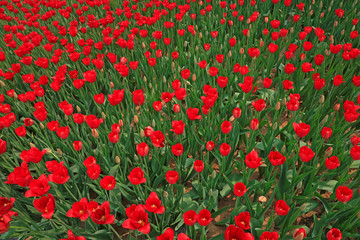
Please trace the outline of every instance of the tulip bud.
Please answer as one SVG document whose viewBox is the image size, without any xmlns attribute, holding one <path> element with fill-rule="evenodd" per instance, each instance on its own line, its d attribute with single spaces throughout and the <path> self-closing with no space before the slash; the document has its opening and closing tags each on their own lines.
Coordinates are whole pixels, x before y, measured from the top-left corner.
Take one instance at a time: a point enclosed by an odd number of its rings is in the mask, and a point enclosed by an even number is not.
<svg viewBox="0 0 360 240">
<path fill-rule="evenodd" d="M 294 32 L 294 28 L 292 26 L 290 29 L 290 33 L 293 33 Z"/>
<path fill-rule="evenodd" d="M 152 123 L 152 127 L 155 128 L 155 124 L 156 126 L 155 121 L 153 118 Z"/>
<path fill-rule="evenodd" d="M 325 96 L 323 95 L 322 94 L 319 100 L 320 105 L 321 104 L 324 103 L 325 99 Z"/>
<path fill-rule="evenodd" d="M 17 99 L 18 97 L 17 93 L 15 91 L 14 93 L 14 98 Z"/>
<path fill-rule="evenodd" d="M 247 37 L 250 37 L 250 31 L 247 32 Z M 251 24 L 249 28 L 250 30 L 251 28 Z"/>
<path fill-rule="evenodd" d="M 276 103 L 275 108 L 276 111 L 279 111 L 281 107 L 281 102 L 280 101 Z"/>
<path fill-rule="evenodd" d="M 194 72 L 192 75 L 192 81 L 196 81 L 196 76 Z"/>
<path fill-rule="evenodd" d="M 232 55 L 232 53 L 230 49 L 227 56 L 228 56 L 229 59 Z"/>
<path fill-rule="evenodd" d="M 139 121 L 139 119 L 137 115 L 135 115 L 134 118 L 134 122 L 136 125 Z"/>
<path fill-rule="evenodd" d="M 176 68 L 175 63 L 176 62 L 172 62 L 172 66 L 171 64 L 172 68 L 173 72 Z"/>
<path fill-rule="evenodd" d="M 41 129 L 44 129 L 45 127 L 40 121 L 40 125 L 39 123 Z"/>
<path fill-rule="evenodd" d="M 137 154 L 134 154 L 134 159 L 135 161 L 139 161 L 139 156 L 138 158 Z"/>
<path fill-rule="evenodd" d="M 145 49 L 145 47 L 146 47 L 144 42 L 142 42 L 142 48 Z"/>
<path fill-rule="evenodd" d="M 184 47 L 187 47 L 188 42 L 186 41 L 184 41 Z"/>
<path fill-rule="evenodd" d="M 259 198 L 259 202 L 262 203 L 266 203 L 267 202 L 267 198 L 264 196 L 260 196 Z"/>
<path fill-rule="evenodd" d="M 180 111 L 180 105 L 179 104 L 175 104 L 173 107 L 173 111 L 176 113 L 179 113 Z"/>
<path fill-rule="evenodd" d="M 0 84 L 3 88 L 4 87 L 6 86 L 4 82 L 0 80 Z"/>
<path fill-rule="evenodd" d="M 145 134 L 143 129 L 141 129 L 140 132 L 140 137 L 145 137 Z"/>
<path fill-rule="evenodd" d="M 94 138 L 98 138 L 99 136 L 98 131 L 96 129 L 92 129 L 92 135 Z"/>
<path fill-rule="evenodd" d="M 151 90 L 152 88 L 152 84 L 150 82 L 148 85 Z"/>
<path fill-rule="evenodd" d="M 329 14 L 331 10 L 331 5 L 328 9 Z"/>
<path fill-rule="evenodd" d="M 294 240 L 303 240 L 305 238 L 306 234 L 305 230 L 302 228 L 301 229 L 297 229 L 293 232 L 293 236 Z"/>
<path fill-rule="evenodd" d="M 57 152 L 59 156 L 62 156 L 63 154 L 62 150 L 59 148 L 57 148 Z"/>
<path fill-rule="evenodd" d="M 245 49 L 241 48 L 239 53 L 242 54 L 244 54 L 244 50 Z"/>
<path fill-rule="evenodd" d="M 331 147 L 329 147 L 325 152 L 325 153 L 324 157 L 327 158 L 331 156 L 333 152 L 333 148 Z"/>
<path fill-rule="evenodd" d="M 339 111 L 340 107 L 340 105 L 338 102 L 336 105 L 335 103 L 334 110 L 335 111 Z"/>
<path fill-rule="evenodd" d="M 50 148 L 46 148 L 43 150 L 46 150 L 46 154 L 52 154 L 52 150 Z"/>
<path fill-rule="evenodd" d="M 335 21 L 334 23 L 334 27 L 338 26 L 338 21 Z"/>
<path fill-rule="evenodd" d="M 325 49 L 325 55 L 328 56 L 330 55 L 330 51 L 327 49 Z"/>
<path fill-rule="evenodd" d="M 231 116 L 229 120 L 232 124 L 235 120 L 235 117 L 233 116 Z"/>
<path fill-rule="evenodd" d="M 110 82 L 110 88 L 114 88 L 114 83 L 112 82 Z"/>
<path fill-rule="evenodd" d="M 313 15 L 314 11 L 312 9 L 309 14 L 311 17 Z"/>
<path fill-rule="evenodd" d="M 260 47 L 261 49 L 264 45 L 264 41 L 262 39 L 260 42 Z"/>
<path fill-rule="evenodd" d="M 250 24 L 251 22 L 250 18 L 247 19 L 247 24 Z"/>
<path fill-rule="evenodd" d="M 30 143 L 30 147 L 35 147 L 35 143 L 34 145 L 31 141 Z"/>
<path fill-rule="evenodd" d="M 106 119 L 106 115 L 103 111 L 101 114 L 101 115 L 104 120 Z"/>
<path fill-rule="evenodd" d="M 345 30 L 344 28 L 341 32 L 341 35 L 344 35 L 345 31 Z"/>
<path fill-rule="evenodd" d="M 202 39 L 202 32 L 199 33 L 199 38 Z"/>
<path fill-rule="evenodd" d="M 163 196 L 166 200 L 167 199 L 169 195 L 167 191 L 165 191 L 163 192 Z"/>
<path fill-rule="evenodd" d="M 321 9 L 323 6 L 323 1 L 320 1 L 319 8 Z"/>
<path fill-rule="evenodd" d="M 277 129 L 278 125 L 278 123 L 276 122 L 272 125 L 272 129 L 275 130 Z"/>
<path fill-rule="evenodd" d="M 124 126 L 122 118 L 121 120 L 120 118 L 119 122 L 118 122 L 120 127 L 123 127 Z"/>
<path fill-rule="evenodd" d="M 199 47 L 197 45 L 195 48 L 196 53 L 197 52 L 199 51 Z"/>
<path fill-rule="evenodd" d="M 324 13 L 323 11 L 320 15 L 320 18 L 323 18 L 324 17 Z"/>
<path fill-rule="evenodd" d="M 268 17 L 265 17 L 264 20 L 265 23 L 268 23 L 269 19 Z"/>
<path fill-rule="evenodd" d="M 120 162 L 120 157 L 118 156 L 115 157 L 115 161 L 118 165 Z"/>
<path fill-rule="evenodd" d="M 78 113 L 81 113 L 81 110 L 79 106 L 76 106 L 76 109 Z"/>
<path fill-rule="evenodd" d="M 69 118 L 66 114 L 64 118 L 67 122 L 69 119 Z"/>
</svg>

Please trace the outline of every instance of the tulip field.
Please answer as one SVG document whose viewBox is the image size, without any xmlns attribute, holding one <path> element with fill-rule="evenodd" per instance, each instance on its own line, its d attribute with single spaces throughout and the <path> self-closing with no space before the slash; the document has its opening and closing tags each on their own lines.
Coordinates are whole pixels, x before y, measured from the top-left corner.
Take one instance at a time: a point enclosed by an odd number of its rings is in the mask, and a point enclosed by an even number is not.
<svg viewBox="0 0 360 240">
<path fill-rule="evenodd" d="M 0 0 L 0 239 L 25 240 L 258 240 L 360 240 L 360 232 L 360 0 L 38 0 Z"/>
</svg>

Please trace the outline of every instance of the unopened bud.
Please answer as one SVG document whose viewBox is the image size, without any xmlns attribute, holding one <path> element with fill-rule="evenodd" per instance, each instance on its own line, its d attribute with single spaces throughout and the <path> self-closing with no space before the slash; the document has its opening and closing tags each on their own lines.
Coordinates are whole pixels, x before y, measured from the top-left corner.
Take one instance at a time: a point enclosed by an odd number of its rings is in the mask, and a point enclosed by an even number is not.
<svg viewBox="0 0 360 240">
<path fill-rule="evenodd" d="M 81 113 L 81 108 L 78 106 L 76 106 L 76 109 L 78 113 Z"/>
<path fill-rule="evenodd" d="M 155 124 L 156 126 L 155 121 L 153 118 L 152 123 L 152 127 L 155 128 Z"/>
<path fill-rule="evenodd" d="M 106 119 L 106 115 L 103 111 L 101 114 L 101 115 L 104 120 Z"/>
<path fill-rule="evenodd" d="M 40 125 L 39 123 L 41 129 L 44 129 L 45 127 L 40 121 Z"/>
<path fill-rule="evenodd" d="M 195 48 L 196 53 L 197 52 L 199 51 L 199 47 L 197 45 Z M 190 57 L 190 52 L 189 55 Z"/>
<path fill-rule="evenodd" d="M 328 147 L 330 148 L 326 149 L 325 153 L 325 157 L 327 158 L 331 156 L 333 152 L 333 148 L 332 147 Z"/>
<path fill-rule="evenodd" d="M 62 150 L 59 148 L 57 148 L 57 152 L 59 156 L 62 156 L 63 154 Z"/>
<path fill-rule="evenodd" d="M 143 79 L 143 80 L 146 84 L 147 81 L 147 78 L 148 77 L 144 76 Z"/>
<path fill-rule="evenodd" d="M 259 199 L 258 199 L 260 203 L 266 203 L 267 202 L 267 198 L 264 196 L 260 196 Z"/>
<path fill-rule="evenodd" d="M 163 77 L 163 83 L 166 83 L 167 81 L 164 75 Z"/>
<path fill-rule="evenodd" d="M 339 111 L 340 107 L 340 105 L 338 102 L 336 105 L 335 103 L 334 110 L 335 111 Z"/>
<path fill-rule="evenodd" d="M 322 94 L 319 100 L 320 105 L 321 104 L 324 103 L 325 99 L 325 96 L 323 95 Z"/>
<path fill-rule="evenodd" d="M 175 70 L 176 68 L 175 63 L 173 61 L 171 65 L 172 66 L 172 70 Z"/>
<path fill-rule="evenodd" d="M 329 14 L 331 11 L 331 5 L 328 9 Z"/>
<path fill-rule="evenodd" d="M 145 137 L 145 134 L 143 129 L 141 129 L 140 132 L 140 137 Z"/>
<path fill-rule="evenodd" d="M 294 32 L 294 28 L 292 26 L 290 29 L 290 33 L 293 33 Z"/>
<path fill-rule="evenodd" d="M 309 14 L 311 17 L 313 15 L 314 11 L 312 9 Z"/>
<path fill-rule="evenodd" d="M 92 129 L 92 135 L 94 138 L 98 138 L 99 136 L 98 131 L 96 129 Z"/>
<path fill-rule="evenodd" d="M 323 11 L 320 15 L 320 18 L 323 18 L 324 17 L 324 13 Z"/>
<path fill-rule="evenodd" d="M 235 117 L 233 116 L 231 116 L 229 120 L 232 124 L 235 120 Z"/>
<path fill-rule="evenodd" d="M 43 150 L 46 150 L 46 154 L 52 154 L 52 150 L 50 148 L 46 148 Z"/>
<path fill-rule="evenodd" d="M 188 43 L 187 41 L 184 41 L 184 47 L 187 47 Z"/>
<path fill-rule="evenodd" d="M 0 80 L 0 84 L 3 88 L 4 87 L 6 86 L 4 82 Z"/>
<path fill-rule="evenodd" d="M 163 192 L 163 196 L 166 200 L 167 199 L 169 195 L 167 191 L 165 191 Z"/>
<path fill-rule="evenodd" d="M 244 50 L 245 49 L 241 48 L 239 53 L 242 54 L 244 54 Z"/>
<path fill-rule="evenodd" d="M 120 157 L 118 156 L 115 157 L 115 161 L 118 165 L 120 162 Z"/>
<path fill-rule="evenodd" d="M 345 31 L 345 30 L 344 28 L 341 32 L 341 35 L 344 35 Z"/>
<path fill-rule="evenodd" d="M 110 88 L 114 88 L 114 83 L 112 82 L 110 82 Z"/>
<path fill-rule="evenodd" d="M 67 120 L 68 122 L 69 118 L 66 114 L 64 118 L 66 122 Z"/>
<path fill-rule="evenodd" d="M 201 31 L 199 34 L 199 38 L 202 39 L 202 35 L 203 36 Z"/>
<path fill-rule="evenodd" d="M 15 91 L 14 96 L 14 98 L 17 99 L 18 97 L 17 93 Z"/>
<path fill-rule="evenodd" d="M 30 141 L 30 146 L 31 148 L 36 146 L 35 145 L 35 144 L 31 142 Z"/>
<path fill-rule="evenodd" d="M 264 45 L 264 41 L 262 39 L 260 42 L 260 47 L 261 49 Z"/>
<path fill-rule="evenodd" d="M 320 1 L 319 8 L 321 9 L 323 6 L 323 1 Z"/>
<path fill-rule="evenodd" d="M 325 55 L 328 56 L 330 55 L 330 51 L 327 49 L 325 49 Z"/>
<path fill-rule="evenodd" d="M 135 115 L 134 118 L 134 122 L 136 125 L 139 121 L 139 119 L 137 115 Z"/>
<path fill-rule="evenodd" d="M 124 125 L 122 118 L 121 120 L 120 118 L 119 122 L 118 122 L 120 127 L 123 127 Z"/>
<path fill-rule="evenodd" d="M 272 125 L 272 129 L 275 130 L 277 129 L 278 125 L 278 123 L 276 122 Z"/>
<path fill-rule="evenodd" d="M 305 236 L 306 233 L 304 229 L 302 227 L 301 229 L 297 229 L 293 232 L 293 236 L 294 240 L 303 240 Z"/>
<path fill-rule="evenodd" d="M 230 49 L 227 56 L 228 56 L 229 59 L 232 55 L 232 51 Z"/>
<path fill-rule="evenodd" d="M 144 42 L 142 42 L 142 48 L 145 49 L 145 47 L 146 47 Z"/>
<path fill-rule="evenodd" d="M 338 26 L 338 21 L 335 21 L 334 23 L 334 27 Z"/>
<path fill-rule="evenodd" d="M 264 20 L 265 23 L 268 23 L 269 19 L 268 17 L 265 17 Z"/>
<path fill-rule="evenodd" d="M 196 81 L 196 76 L 194 72 L 192 75 L 192 81 Z"/>
<path fill-rule="evenodd" d="M 276 103 L 275 108 L 276 111 L 279 111 L 281 107 L 281 102 L 280 101 Z"/>
</svg>

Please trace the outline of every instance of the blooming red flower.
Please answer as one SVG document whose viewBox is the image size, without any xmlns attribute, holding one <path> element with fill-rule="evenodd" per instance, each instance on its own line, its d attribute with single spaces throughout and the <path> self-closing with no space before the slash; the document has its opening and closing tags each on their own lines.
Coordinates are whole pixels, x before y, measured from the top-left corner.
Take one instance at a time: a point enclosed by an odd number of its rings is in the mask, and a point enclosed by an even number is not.
<svg viewBox="0 0 360 240">
<path fill-rule="evenodd" d="M 171 228 L 167 228 L 164 232 L 164 233 L 157 237 L 157 240 L 173 240 L 174 238 L 174 230 Z M 179 240 L 179 237 L 178 238 Z"/>
<path fill-rule="evenodd" d="M 196 160 L 194 163 L 194 170 L 197 172 L 202 172 L 204 168 L 204 163 L 200 160 Z"/>
<path fill-rule="evenodd" d="M 337 199 L 341 202 L 347 202 L 352 199 L 353 195 L 353 191 L 349 188 L 346 186 L 339 186 L 336 190 L 336 195 Z"/>
<path fill-rule="evenodd" d="M 149 196 L 146 201 L 145 209 L 149 212 L 151 212 L 157 214 L 163 214 L 165 210 L 165 207 L 161 205 L 161 201 L 156 193 L 157 192 L 151 192 Z"/>
<path fill-rule="evenodd" d="M 152 142 L 155 147 L 164 147 L 164 144 L 165 136 L 162 132 L 158 130 L 159 131 L 154 131 L 150 136 Z"/>
<path fill-rule="evenodd" d="M 328 240 L 341 240 L 342 238 L 342 234 L 340 230 L 336 228 L 332 228 L 332 229 L 328 231 L 326 235 L 327 239 Z"/>
<path fill-rule="evenodd" d="M 39 149 L 35 147 L 31 147 L 30 150 L 25 150 L 21 152 L 20 157 L 24 162 L 28 163 L 30 162 L 37 163 L 41 161 L 43 156 L 47 151 L 45 150 L 40 151 Z"/>
<path fill-rule="evenodd" d="M 325 160 L 325 167 L 329 169 L 330 170 L 336 169 L 336 168 L 340 166 L 340 162 L 337 156 L 333 156 L 328 158 Z"/>
<path fill-rule="evenodd" d="M 256 111 L 260 112 L 261 111 L 265 108 L 266 104 L 264 99 L 260 99 L 254 102 L 252 102 L 252 104 Z"/>
<path fill-rule="evenodd" d="M 193 121 L 199 119 L 201 119 L 201 117 L 199 114 L 198 116 L 199 110 L 198 108 L 188 108 L 187 111 L 187 115 L 189 119 Z"/>
<path fill-rule="evenodd" d="M 100 180 L 100 185 L 103 189 L 108 190 L 112 190 L 114 189 L 116 185 L 116 181 L 114 177 L 112 176 L 105 176 L 104 178 Z"/>
<path fill-rule="evenodd" d="M 299 154 L 301 161 L 305 162 L 309 162 L 315 155 L 315 154 L 312 150 L 312 149 L 306 146 L 304 146 L 300 148 L 299 153 Z"/>
<path fill-rule="evenodd" d="M 250 221 L 251 217 L 249 212 L 247 211 L 241 213 L 236 216 L 235 217 L 235 224 L 239 227 L 244 230 L 250 229 Z"/>
<path fill-rule="evenodd" d="M 101 172 L 101 168 L 100 165 L 96 164 L 94 164 L 94 165 L 87 168 L 87 173 L 90 179 L 95 180 L 97 180 Z"/>
<path fill-rule="evenodd" d="M 212 220 L 210 211 L 206 209 L 202 209 L 197 216 L 197 219 L 200 225 L 203 226 L 208 226 Z"/>
<path fill-rule="evenodd" d="M 121 103 L 123 99 L 124 95 L 124 91 L 126 90 L 123 89 L 121 90 L 115 90 L 114 89 L 113 94 L 108 95 L 108 99 L 111 105 L 114 106 Z"/>
<path fill-rule="evenodd" d="M 47 196 L 43 196 L 39 199 L 34 200 L 33 204 L 36 210 L 37 210 L 42 213 L 42 217 L 47 218 L 45 219 L 50 219 L 54 213 L 55 209 L 55 202 L 54 198 L 52 194 L 48 194 Z"/>
<path fill-rule="evenodd" d="M 148 234 L 150 231 L 150 224 L 148 221 L 148 215 L 145 211 L 145 209 L 143 205 L 139 204 L 140 205 L 133 205 L 127 208 L 126 210 L 126 214 L 128 218 L 123 222 L 122 226 L 127 229 L 136 230 L 137 230 L 144 234 Z"/>
<path fill-rule="evenodd" d="M 306 136 L 310 131 L 310 125 L 304 123 L 300 123 L 300 124 L 294 122 L 293 125 L 294 130 L 297 135 L 301 138 Z"/>
<path fill-rule="evenodd" d="M 265 231 L 265 233 L 264 231 L 260 237 L 260 240 L 278 240 L 279 236 L 280 235 L 276 232 L 271 232 Z"/>
<path fill-rule="evenodd" d="M 176 171 L 172 171 L 168 170 L 165 176 L 165 177 L 169 184 L 175 184 L 179 179 L 179 173 Z"/>
<path fill-rule="evenodd" d="M 305 238 L 306 236 L 306 230 L 304 228 L 300 228 L 295 230 L 294 229 L 293 236 L 294 240 L 301 240 Z"/>
<path fill-rule="evenodd" d="M 286 157 L 281 154 L 280 152 L 276 151 L 272 151 L 270 152 L 268 157 L 272 165 L 276 166 L 281 165 L 284 163 L 285 163 Z"/>
<path fill-rule="evenodd" d="M 234 193 L 237 197 L 241 197 L 245 194 L 247 190 L 245 184 L 241 182 L 239 182 L 235 184 L 233 188 Z"/>
<path fill-rule="evenodd" d="M 48 180 L 55 183 L 59 184 L 63 184 L 67 182 L 70 178 L 70 177 L 68 174 L 68 169 L 64 166 L 62 164 L 58 164 L 52 172 L 53 173 L 48 175 Z"/>
<path fill-rule="evenodd" d="M 177 121 L 175 120 L 173 121 L 172 122 L 172 129 L 169 130 L 173 132 L 177 135 L 179 135 L 183 134 L 185 126 L 185 123 L 181 120 Z"/>
<path fill-rule="evenodd" d="M 237 227 L 233 225 L 229 225 L 226 230 L 225 233 L 224 238 L 225 236 L 225 240 L 255 240 L 254 236 L 250 233 L 246 233 L 239 227 Z"/>
<path fill-rule="evenodd" d="M 139 89 L 140 90 L 135 90 L 133 93 L 133 100 L 134 104 L 139 106 L 143 104 L 144 102 L 144 97 L 143 90 Z"/>
<path fill-rule="evenodd" d="M 248 154 L 247 154 L 245 158 L 245 162 L 246 166 L 250 168 L 254 168 L 254 169 L 260 166 L 263 162 L 262 162 L 260 157 L 259 157 L 257 152 L 253 150 L 254 151 L 252 151 Z"/>
<path fill-rule="evenodd" d="M 350 154 L 354 161 L 355 160 L 360 160 L 360 146 L 358 146 L 356 145 L 352 147 L 350 151 Z"/>
<path fill-rule="evenodd" d="M 30 182 L 29 186 L 29 190 L 25 192 L 25 197 L 37 197 L 45 195 L 50 189 L 50 185 L 48 184 L 48 180 L 45 174 L 43 174 L 37 179 L 35 179 Z"/>
<path fill-rule="evenodd" d="M 194 210 L 190 210 L 186 212 L 183 215 L 183 219 L 185 224 L 189 226 L 190 226 L 194 225 L 197 221 L 198 220 L 198 216 L 196 212 Z"/>
<path fill-rule="evenodd" d="M 278 215 L 283 216 L 287 215 L 288 211 L 290 210 L 290 208 L 286 203 L 284 200 L 278 200 L 275 205 L 275 211 Z"/>
<path fill-rule="evenodd" d="M 82 236 L 75 236 L 71 230 L 68 230 L 67 235 L 68 233 L 68 238 L 64 239 L 59 239 L 62 240 L 86 240 L 86 238 Z"/>
<path fill-rule="evenodd" d="M 33 179 L 29 170 L 28 166 L 26 162 L 22 162 L 20 167 L 15 167 L 14 171 L 9 174 L 6 181 L 3 183 L 10 184 L 17 184 L 20 186 L 25 187 L 29 186 L 30 183 Z"/>
<path fill-rule="evenodd" d="M 221 125 L 221 131 L 225 134 L 227 134 L 231 132 L 232 128 L 232 124 L 228 121 L 224 121 Z"/>
<path fill-rule="evenodd" d="M 231 147 L 230 145 L 226 143 L 222 143 L 220 146 L 219 150 L 221 155 L 223 156 L 227 156 L 230 152 L 231 151 Z"/>
<path fill-rule="evenodd" d="M 171 148 L 172 153 L 176 156 L 180 156 L 183 152 L 183 145 L 180 143 L 176 143 L 178 144 L 173 145 Z"/>
<path fill-rule="evenodd" d="M 144 173 L 141 168 L 137 167 L 130 172 L 130 173 L 128 177 L 129 181 L 134 185 L 136 185 L 141 184 L 146 182 L 146 178 L 144 177 Z"/>
<path fill-rule="evenodd" d="M 81 220 L 86 220 L 89 216 L 89 214 L 87 208 L 88 202 L 86 198 L 85 197 L 80 200 L 80 201 L 73 203 L 72 208 L 69 210 L 68 211 L 66 215 L 68 216 L 66 217 L 78 218 Z"/>
<path fill-rule="evenodd" d="M 144 156 L 143 157 L 147 155 L 149 150 L 149 146 L 144 142 L 140 143 L 138 146 L 137 144 L 136 150 L 137 148 L 137 152 L 140 156 Z"/>
<path fill-rule="evenodd" d="M 115 219 L 114 215 L 110 215 L 110 211 L 109 202 L 107 201 L 106 200 L 103 204 L 90 214 L 91 219 L 95 222 L 94 223 L 103 225 L 104 224 L 112 224 L 115 220 Z"/>
<path fill-rule="evenodd" d="M 103 119 L 101 118 L 98 119 L 95 115 L 87 115 L 85 118 L 86 123 L 87 123 L 90 128 L 94 129 L 98 128 L 101 123 L 103 123 Z"/>
</svg>

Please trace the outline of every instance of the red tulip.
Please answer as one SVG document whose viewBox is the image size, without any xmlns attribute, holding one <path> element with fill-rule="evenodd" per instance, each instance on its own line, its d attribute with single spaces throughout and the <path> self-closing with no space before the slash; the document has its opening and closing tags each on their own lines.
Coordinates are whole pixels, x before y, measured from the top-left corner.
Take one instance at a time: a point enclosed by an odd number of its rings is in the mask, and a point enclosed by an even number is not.
<svg viewBox="0 0 360 240">
<path fill-rule="evenodd" d="M 190 226 L 194 225 L 197 221 L 198 220 L 198 216 L 196 212 L 194 210 L 190 210 L 186 212 L 183 215 L 183 219 L 185 224 L 189 226 Z"/>
<path fill-rule="evenodd" d="M 310 125 L 304 123 L 300 123 L 300 124 L 294 122 L 293 125 L 294 130 L 296 134 L 297 134 L 299 138 L 305 137 L 310 131 Z"/>
<path fill-rule="evenodd" d="M 90 215 L 91 219 L 95 222 L 94 223 L 103 225 L 104 224 L 112 224 L 115 220 L 115 219 L 114 215 L 110 215 L 110 211 L 109 202 L 107 201 L 105 202 L 93 212 Z"/>
<path fill-rule="evenodd" d="M 45 195 L 50 189 L 50 185 L 48 184 L 48 180 L 45 174 L 43 174 L 37 179 L 35 179 L 30 182 L 29 186 L 29 190 L 25 192 L 25 197 L 37 197 Z"/>
<path fill-rule="evenodd" d="M 270 152 L 268 157 L 272 165 L 275 166 L 281 165 L 286 162 L 286 157 L 281 154 L 280 152 L 276 151 L 272 151 Z"/>
<path fill-rule="evenodd" d="M 42 217 L 46 218 L 44 219 L 49 219 L 53 216 L 55 209 L 55 202 L 54 198 L 52 194 L 48 194 L 47 196 L 43 196 L 39 199 L 34 200 L 33 204 L 36 210 L 37 210 L 42 213 Z"/>
<path fill-rule="evenodd" d="M 134 185 L 138 185 L 146 182 L 147 179 L 144 176 L 144 174 L 141 168 L 137 167 L 130 172 L 130 173 L 128 177 L 129 181 Z"/>
<path fill-rule="evenodd" d="M 287 214 L 290 209 L 289 207 L 284 200 L 278 200 L 275 205 L 275 211 L 278 215 L 283 216 L 287 215 Z"/>
<path fill-rule="evenodd" d="M 241 213 L 236 216 L 235 217 L 235 224 L 239 227 L 244 230 L 250 229 L 250 221 L 251 217 L 249 212 L 246 211 Z"/>
<path fill-rule="evenodd" d="M 72 204 L 72 208 L 69 210 L 68 211 L 66 215 L 68 216 L 66 217 L 78 218 L 81 220 L 86 220 L 89 216 L 89 212 L 88 214 L 87 208 L 88 202 L 86 198 L 84 197 L 79 201 Z"/>
<path fill-rule="evenodd" d="M 352 199 L 353 195 L 353 191 L 349 188 L 346 186 L 339 186 L 336 190 L 336 195 L 337 199 L 341 202 L 347 202 Z"/>
<path fill-rule="evenodd" d="M 259 167 L 263 162 L 262 163 L 260 156 L 259 158 L 257 152 L 253 150 L 253 151 L 250 152 L 250 153 L 246 155 L 245 159 L 245 163 L 247 167 L 252 168 L 254 169 Z"/>
<path fill-rule="evenodd" d="M 149 212 L 151 212 L 157 214 L 163 214 L 165 211 L 165 207 L 163 206 L 161 206 L 161 201 L 156 193 L 157 192 L 151 192 L 149 196 L 146 201 L 145 209 Z"/>
<path fill-rule="evenodd" d="M 127 229 L 136 230 L 137 230 L 144 234 L 148 234 L 150 231 L 150 224 L 148 221 L 148 215 L 145 211 L 145 209 L 143 205 L 139 204 L 140 205 L 133 205 L 126 209 L 126 214 L 128 218 L 123 222 L 122 227 Z"/>
</svg>

